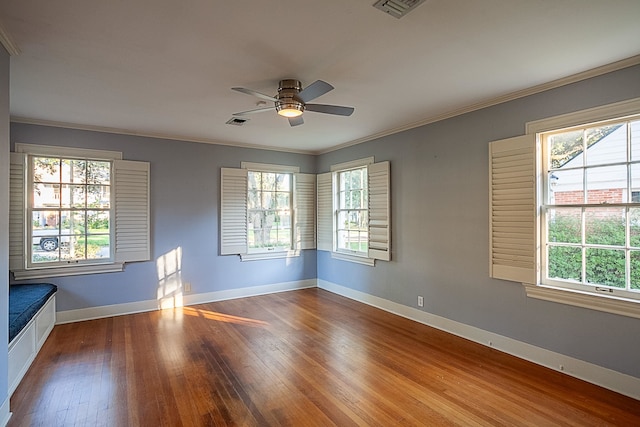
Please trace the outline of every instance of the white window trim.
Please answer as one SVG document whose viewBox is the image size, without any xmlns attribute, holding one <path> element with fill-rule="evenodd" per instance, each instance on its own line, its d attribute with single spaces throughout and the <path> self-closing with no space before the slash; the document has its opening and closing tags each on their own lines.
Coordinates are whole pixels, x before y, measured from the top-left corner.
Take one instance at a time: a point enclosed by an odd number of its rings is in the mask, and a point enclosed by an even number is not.
<svg viewBox="0 0 640 427">
<path fill-rule="evenodd" d="M 112 183 L 112 198 L 117 193 L 114 189 L 120 186 L 126 190 L 130 189 L 144 192 L 145 204 L 135 208 L 135 214 L 146 213 L 146 228 L 141 238 L 134 229 L 135 239 L 130 239 L 128 233 L 120 241 L 116 237 L 116 222 L 121 221 L 127 222 L 128 216 L 132 211 L 127 207 L 119 208 L 114 204 L 114 223 L 112 239 L 111 259 L 107 261 L 98 260 L 76 265 L 33 266 L 27 267 L 26 257 L 28 252 L 25 247 L 26 225 L 24 215 L 26 206 L 20 208 L 22 212 L 21 220 L 22 252 L 19 261 L 11 260 L 12 265 L 10 269 L 13 273 L 16 280 L 69 276 L 123 271 L 125 262 L 143 261 L 150 260 L 149 163 L 122 160 L 123 156 L 121 152 L 68 147 L 48 146 L 32 144 L 15 143 L 15 152 L 24 156 L 33 155 L 45 155 L 70 158 L 112 160 L 114 164 L 115 179 Z M 123 177 L 119 179 L 116 173 L 116 164 L 128 173 L 141 173 L 145 180 L 140 181 L 135 177 Z M 26 178 L 21 185 L 27 185 Z M 27 171 L 22 169 L 23 175 Z M 24 186 L 21 191 L 26 192 Z M 129 168 L 133 167 L 136 171 Z"/>
<path fill-rule="evenodd" d="M 492 269 L 492 277 L 521 282 L 528 297 L 611 313 L 640 319 L 640 301 L 606 294 L 600 294 L 567 288 L 561 288 L 542 284 L 539 277 L 532 284 L 518 279 L 517 275 L 511 275 L 511 272 L 502 277 L 495 276 Z M 526 134 L 530 136 L 547 131 L 556 130 L 618 118 L 622 119 L 640 113 L 640 98 L 633 99 L 580 111 L 530 122 L 526 124 Z M 535 193 L 539 193 L 541 184 L 540 167 L 536 165 Z M 539 273 L 540 260 L 542 249 L 535 244 L 536 269 Z M 539 224 L 541 215 L 539 203 L 536 202 L 535 224 Z M 536 151 L 539 152 L 540 143 L 536 137 Z M 542 229 L 539 229 L 537 238 L 541 240 Z"/>
<path fill-rule="evenodd" d="M 332 258 L 340 260 L 352 262 L 369 266 L 375 266 L 375 258 L 370 258 L 366 256 L 361 255 L 349 254 L 345 252 L 332 251 L 331 254 Z"/>
</svg>

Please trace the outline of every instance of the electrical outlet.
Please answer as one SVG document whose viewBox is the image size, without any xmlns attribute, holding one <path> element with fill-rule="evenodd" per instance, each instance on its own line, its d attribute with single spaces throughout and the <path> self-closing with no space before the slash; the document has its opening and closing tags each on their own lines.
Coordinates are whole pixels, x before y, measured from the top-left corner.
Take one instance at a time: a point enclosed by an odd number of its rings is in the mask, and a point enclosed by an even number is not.
<svg viewBox="0 0 640 427">
<path fill-rule="evenodd" d="M 417 304 L 419 307 L 423 307 L 424 305 L 424 301 L 423 296 L 418 296 L 417 299 Z"/>
<path fill-rule="evenodd" d="M 184 282 L 183 285 L 183 289 L 185 293 L 190 293 L 192 290 L 191 283 L 189 282 Z"/>
</svg>

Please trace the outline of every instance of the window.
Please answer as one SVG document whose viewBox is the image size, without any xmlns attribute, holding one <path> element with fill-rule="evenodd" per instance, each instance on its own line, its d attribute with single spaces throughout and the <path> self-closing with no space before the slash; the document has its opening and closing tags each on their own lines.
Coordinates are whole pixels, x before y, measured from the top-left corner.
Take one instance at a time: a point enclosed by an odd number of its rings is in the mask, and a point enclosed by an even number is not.
<svg viewBox="0 0 640 427">
<path fill-rule="evenodd" d="M 16 144 L 16 153 L 11 153 L 10 232 L 10 267 L 16 279 L 60 276 L 122 270 L 122 262 L 150 260 L 149 241 L 149 163 L 121 160 L 121 153 L 104 151 Z"/>
<path fill-rule="evenodd" d="M 542 283 L 588 291 L 605 292 L 640 300 L 640 203 L 633 200 L 633 188 L 640 188 L 640 116 L 630 119 L 609 121 L 591 125 L 541 133 L 543 168 L 543 197 L 541 205 L 542 233 Z"/>
<path fill-rule="evenodd" d="M 334 165 L 331 172 L 318 175 L 318 249 L 330 251 L 333 257 L 373 266 L 375 259 L 390 260 L 390 209 L 389 186 L 389 162 L 373 163 L 373 158 L 368 158 Z"/>
<path fill-rule="evenodd" d="M 299 255 L 299 250 L 315 248 L 315 175 L 299 173 L 299 168 L 295 167 L 244 162 L 241 169 L 221 168 L 221 255 L 238 254 L 243 261 L 259 259 L 275 258 Z"/>
<path fill-rule="evenodd" d="M 263 172 L 259 171 L 247 171 L 248 180 L 247 203 L 248 249 L 249 253 L 279 250 L 291 250 L 293 245 L 292 238 L 292 173 Z"/>
<path fill-rule="evenodd" d="M 527 135 L 490 143 L 490 273 L 492 277 L 524 283 L 528 296 L 626 315 L 640 317 L 640 180 L 640 98 L 526 124 Z"/>
<path fill-rule="evenodd" d="M 337 203 L 335 219 L 336 241 L 336 251 L 368 256 L 368 219 L 367 166 L 336 172 L 337 188 Z"/>
<path fill-rule="evenodd" d="M 95 160 L 54 157 L 28 156 L 31 195 L 28 199 L 27 216 L 32 220 L 28 222 L 27 234 L 31 239 L 32 245 L 27 245 L 28 263 L 30 267 L 37 265 L 50 265 L 62 262 L 81 262 L 112 258 L 110 225 L 111 221 L 111 162 Z"/>
</svg>

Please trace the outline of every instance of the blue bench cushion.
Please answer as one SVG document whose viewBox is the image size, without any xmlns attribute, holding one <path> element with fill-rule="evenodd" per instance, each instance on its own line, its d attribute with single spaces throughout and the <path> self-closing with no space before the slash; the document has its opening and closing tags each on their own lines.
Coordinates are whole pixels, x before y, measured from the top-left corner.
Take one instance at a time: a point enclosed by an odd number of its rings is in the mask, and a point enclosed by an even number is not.
<svg viewBox="0 0 640 427">
<path fill-rule="evenodd" d="M 13 340 L 43 306 L 52 295 L 57 291 L 57 287 L 52 284 L 27 284 L 23 285 L 9 285 L 9 343 Z"/>
</svg>

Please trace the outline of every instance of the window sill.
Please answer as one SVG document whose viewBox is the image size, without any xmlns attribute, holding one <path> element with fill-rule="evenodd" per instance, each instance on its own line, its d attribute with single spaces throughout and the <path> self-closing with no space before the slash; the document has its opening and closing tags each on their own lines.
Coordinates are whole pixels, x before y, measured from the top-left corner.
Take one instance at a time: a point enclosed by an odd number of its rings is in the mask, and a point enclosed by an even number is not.
<svg viewBox="0 0 640 427">
<path fill-rule="evenodd" d="M 640 318 L 640 301 L 618 297 L 614 297 L 603 295 L 595 295 L 585 292 L 573 290 L 563 289 L 542 285 L 533 285 L 523 283 L 528 297 L 596 310 L 636 318 Z"/>
<path fill-rule="evenodd" d="M 68 267 L 46 267 L 34 269 L 22 270 L 13 271 L 14 277 L 15 280 L 38 279 L 42 278 L 59 277 L 102 273 L 121 272 L 124 268 L 124 264 L 120 263 L 111 263 L 107 264 L 102 264 L 84 265 Z"/>
<path fill-rule="evenodd" d="M 291 250 L 289 251 L 271 252 L 244 254 L 239 255 L 242 262 L 248 261 L 263 260 L 276 259 L 296 257 L 300 256 L 300 250 Z"/>
<path fill-rule="evenodd" d="M 360 256 L 353 255 L 339 252 L 332 252 L 332 258 L 361 264 L 373 267 L 375 264 L 375 259 L 371 258 Z"/>
</svg>

